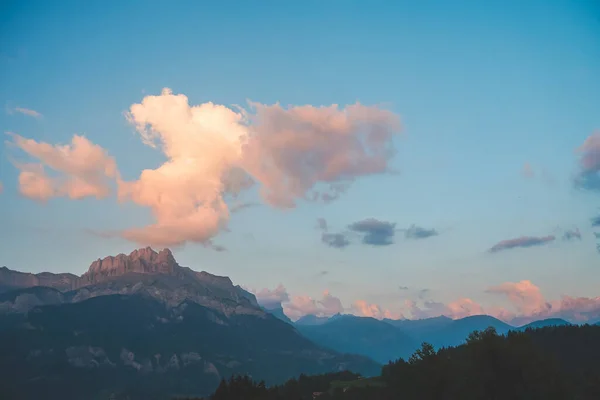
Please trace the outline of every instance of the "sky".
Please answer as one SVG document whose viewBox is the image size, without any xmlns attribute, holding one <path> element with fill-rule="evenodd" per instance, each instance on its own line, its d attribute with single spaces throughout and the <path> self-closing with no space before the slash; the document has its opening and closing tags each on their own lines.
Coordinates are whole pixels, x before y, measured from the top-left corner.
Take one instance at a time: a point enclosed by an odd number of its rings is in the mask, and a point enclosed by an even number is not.
<svg viewBox="0 0 600 400">
<path fill-rule="evenodd" d="M 145 1 L 111 2 L 3 1 L 0 6 L 0 127 L 4 135 L 0 152 L 0 264 L 16 270 L 83 273 L 93 260 L 147 246 L 171 248 L 180 264 L 226 277 L 255 293 L 263 305 L 280 305 L 294 319 L 306 314 L 331 315 L 341 311 L 379 318 L 420 318 L 443 314 L 453 317 L 486 313 L 511 321 L 554 315 L 580 321 L 600 316 L 600 255 L 595 230 L 600 224 L 600 4 L 596 1 L 341 1 L 177 2 Z"/>
</svg>

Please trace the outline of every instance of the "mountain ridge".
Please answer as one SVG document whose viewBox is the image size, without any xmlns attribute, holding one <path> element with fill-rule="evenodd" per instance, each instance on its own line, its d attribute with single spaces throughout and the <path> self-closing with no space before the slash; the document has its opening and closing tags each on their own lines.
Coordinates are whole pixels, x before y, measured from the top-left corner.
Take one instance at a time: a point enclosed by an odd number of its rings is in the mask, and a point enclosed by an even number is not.
<svg viewBox="0 0 600 400">
<path fill-rule="evenodd" d="M 11 270 L 5 267 L 0 270 L 0 286 L 4 288 L 3 292 L 17 291 L 17 297 L 13 299 L 3 297 L 4 301 L 0 301 L 0 312 L 26 312 L 32 308 L 40 305 L 83 301 L 90 298 L 104 295 L 144 293 L 158 299 L 169 307 L 174 307 L 186 300 L 192 300 L 203 306 L 216 309 L 228 315 L 236 313 L 264 316 L 265 312 L 259 306 L 255 296 L 238 285 L 234 285 L 230 278 L 211 274 L 205 271 L 195 271 L 187 267 L 180 266 L 169 249 L 164 249 L 159 252 L 147 247 L 132 251 L 129 255 L 121 254 L 106 257 L 92 262 L 87 271 L 80 276 L 72 274 L 55 274 L 48 272 L 34 274 Z M 59 291 L 64 295 L 48 297 L 49 292 L 26 290 L 35 287 L 48 287 Z"/>
</svg>

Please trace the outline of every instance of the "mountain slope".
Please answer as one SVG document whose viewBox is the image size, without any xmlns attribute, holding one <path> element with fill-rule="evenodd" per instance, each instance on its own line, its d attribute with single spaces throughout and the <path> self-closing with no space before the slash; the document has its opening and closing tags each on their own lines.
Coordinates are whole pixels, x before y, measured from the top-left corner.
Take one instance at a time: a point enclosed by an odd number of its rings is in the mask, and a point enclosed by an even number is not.
<svg viewBox="0 0 600 400">
<path fill-rule="evenodd" d="M 428 342 L 437 348 L 451 346 L 456 346 L 464 343 L 469 334 L 476 330 L 482 331 L 489 327 L 494 327 L 499 334 L 503 334 L 514 328 L 510 325 L 503 322 L 493 317 L 485 315 L 478 315 L 455 320 L 443 316 L 421 320 L 385 320 L 385 322 L 395 327 L 413 339 L 416 343 Z"/>
<path fill-rule="evenodd" d="M 444 316 L 413 320 L 404 319 L 400 320 L 396 320 L 384 319 L 385 322 L 400 329 L 404 332 L 415 338 L 419 338 L 422 337 L 430 332 L 434 332 L 440 329 L 446 328 L 454 322 L 452 319 Z"/>
<path fill-rule="evenodd" d="M 568 321 L 558 318 L 550 318 L 548 319 L 534 321 L 528 324 L 519 327 L 514 329 L 521 331 L 528 329 L 534 329 L 546 327 L 557 326 L 572 325 Z"/>
<path fill-rule="evenodd" d="M 262 308 L 266 311 L 266 312 L 274 316 L 282 321 L 287 323 L 291 325 L 294 325 L 293 321 L 285 314 L 283 309 L 280 305 L 279 307 L 271 309 Z"/>
<path fill-rule="evenodd" d="M 348 315 L 343 315 L 319 325 L 303 325 L 297 326 L 301 333 L 314 342 L 325 347 L 344 353 L 364 355 L 378 362 L 383 363 L 402 357 L 408 357 L 418 347 L 418 343 L 412 338 L 398 329 L 384 322 L 371 318 L 359 317 Z"/>
<path fill-rule="evenodd" d="M 321 325 L 326 323 L 333 319 L 334 319 L 340 316 L 340 314 L 335 315 L 331 317 L 325 316 L 320 317 L 312 314 L 308 314 L 299 318 L 295 323 L 298 326 L 308 326 Z"/>
<path fill-rule="evenodd" d="M 6 378 L 5 387 L 0 388 L 5 394 L 18 393 L 18 398 L 102 398 L 110 393 L 128 395 L 132 398 L 164 398 L 169 395 L 202 395 L 214 390 L 220 378 L 243 373 L 271 383 L 279 382 L 302 373 L 319 373 L 348 369 L 370 375 L 378 372 L 380 366 L 361 357 L 340 355 L 328 350 L 321 349 L 302 336 L 291 326 L 267 314 L 263 316 L 243 314 L 230 316 L 186 300 L 177 307 L 169 308 L 154 298 L 143 294 L 125 296 L 119 295 L 100 296 L 78 303 L 36 307 L 26 314 L 0 316 L 0 374 Z"/>
</svg>

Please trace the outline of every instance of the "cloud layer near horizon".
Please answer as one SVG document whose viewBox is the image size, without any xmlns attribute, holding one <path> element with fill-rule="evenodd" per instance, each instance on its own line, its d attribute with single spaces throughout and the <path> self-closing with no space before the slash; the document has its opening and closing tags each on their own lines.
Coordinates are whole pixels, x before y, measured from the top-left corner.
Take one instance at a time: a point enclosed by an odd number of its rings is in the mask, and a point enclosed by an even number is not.
<svg viewBox="0 0 600 400">
<path fill-rule="evenodd" d="M 338 197 L 354 180 L 363 176 L 388 172 L 388 161 L 394 154 L 392 139 L 401 129 L 398 115 L 379 108 L 354 104 L 340 109 L 336 104 L 328 107 L 267 105 L 250 102 L 250 110 L 234 109 L 209 102 L 191 107 L 186 96 L 164 89 L 160 95 L 143 97 L 142 102 L 131 106 L 126 116 L 145 144 L 161 151 L 167 159 L 159 168 L 143 170 L 138 179 L 133 181 L 121 181 L 114 161 L 103 149 L 80 136 L 74 136 L 71 145 L 51 145 L 13 135 L 14 143 L 40 162 L 33 164 L 20 164 L 20 190 L 23 195 L 38 200 L 61 196 L 77 199 L 89 196 L 104 197 L 110 192 L 106 178 L 116 180 L 119 198 L 151 209 L 156 223 L 122 232 L 122 237 L 142 245 L 165 246 L 179 245 L 189 241 L 206 244 L 226 226 L 231 212 L 226 202 L 227 196 L 234 196 L 257 182 L 265 203 L 278 208 L 293 208 L 300 199 L 328 202 Z M 55 179 L 46 174 L 45 167 L 49 167 L 61 175 Z"/>
<path fill-rule="evenodd" d="M 274 290 L 264 289 L 257 291 L 249 290 L 254 293 L 260 305 L 269 310 L 281 307 L 286 315 L 292 320 L 296 320 L 306 315 L 314 315 L 320 317 L 329 317 L 345 311 L 339 298 L 331 295 L 328 290 L 324 291 L 320 299 L 314 299 L 310 296 L 304 295 L 290 296 L 284 286 L 280 284 Z"/>
<path fill-rule="evenodd" d="M 544 298 L 539 287 L 528 280 L 517 282 L 508 282 L 488 288 L 485 293 L 504 296 L 510 304 L 512 308 L 494 307 L 484 307 L 470 298 L 462 297 L 447 304 L 425 299 L 419 302 L 410 299 L 404 300 L 394 311 L 360 299 L 355 301 L 348 307 L 344 307 L 340 299 L 325 290 L 322 299 L 314 299 L 307 295 L 290 296 L 285 287 L 280 284 L 275 290 L 263 289 L 255 293 L 259 303 L 269 310 L 281 306 L 287 316 L 294 320 L 306 315 L 315 315 L 321 317 L 326 317 L 345 312 L 364 317 L 398 319 L 425 319 L 444 315 L 455 320 L 470 316 L 487 314 L 517 326 L 536 320 L 548 318 L 563 318 L 572 322 L 600 321 L 600 297 L 592 298 L 564 296 L 560 300 L 549 301 Z"/>
</svg>

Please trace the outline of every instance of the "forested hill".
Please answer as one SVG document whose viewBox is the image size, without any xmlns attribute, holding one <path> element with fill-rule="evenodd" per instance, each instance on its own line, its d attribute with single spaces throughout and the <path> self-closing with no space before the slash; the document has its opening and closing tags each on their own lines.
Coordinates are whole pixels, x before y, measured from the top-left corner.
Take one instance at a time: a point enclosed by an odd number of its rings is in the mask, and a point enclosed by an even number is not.
<svg viewBox="0 0 600 400">
<path fill-rule="evenodd" d="M 566 326 L 532 329 L 500 335 L 492 328 L 471 334 L 464 345 L 436 350 L 426 342 L 407 360 L 400 359 L 383 367 L 381 376 L 374 378 L 362 378 L 350 373 L 330 374 L 293 379 L 280 386 L 268 388 L 245 377 L 239 377 L 223 382 L 209 400 L 329 400 L 333 399 L 356 400 L 438 400 L 442 399 L 453 400 L 507 399 L 518 400 L 585 400 L 600 399 L 600 326 Z"/>
</svg>

